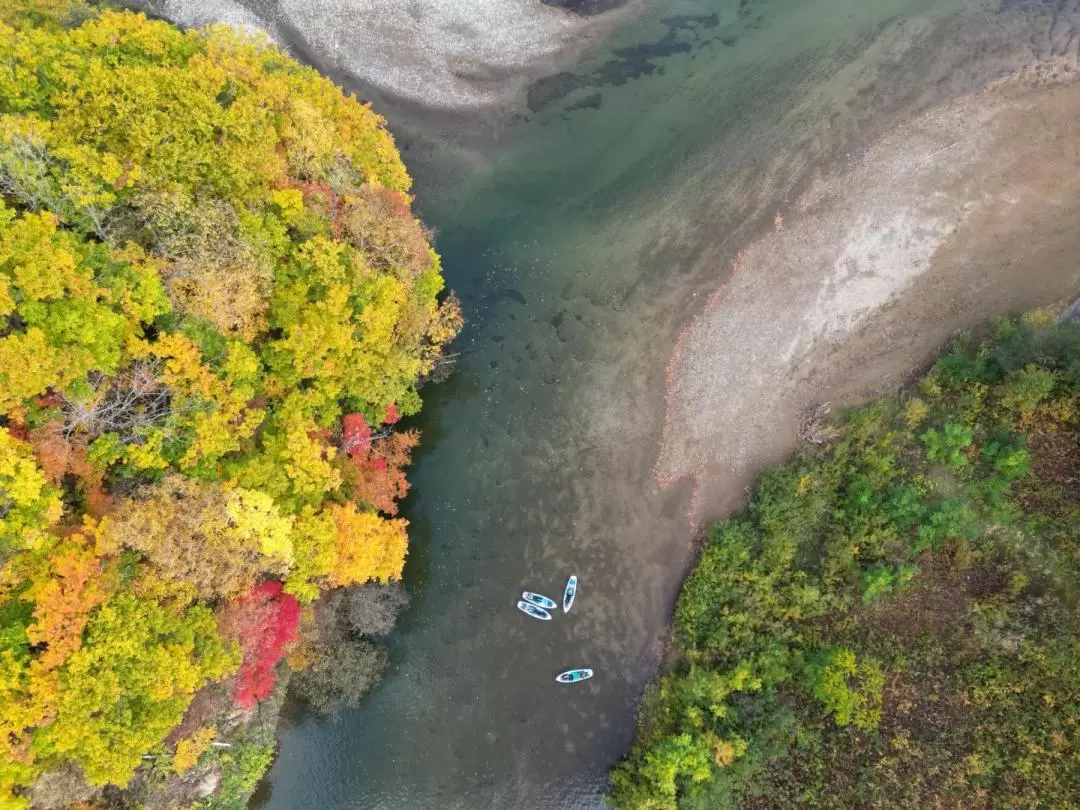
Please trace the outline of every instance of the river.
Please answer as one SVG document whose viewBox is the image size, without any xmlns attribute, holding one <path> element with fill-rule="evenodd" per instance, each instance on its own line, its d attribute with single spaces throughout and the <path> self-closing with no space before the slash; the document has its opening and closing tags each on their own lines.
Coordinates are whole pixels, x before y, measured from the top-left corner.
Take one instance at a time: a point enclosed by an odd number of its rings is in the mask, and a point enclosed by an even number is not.
<svg viewBox="0 0 1080 810">
<path fill-rule="evenodd" d="M 463 299 L 468 320 L 456 374 L 448 383 L 425 390 L 424 445 L 411 472 L 412 491 L 405 507 L 413 538 L 405 578 L 413 600 L 391 640 L 391 671 L 360 708 L 335 721 L 304 715 L 284 721 L 279 753 L 259 801 L 267 809 L 599 808 L 608 768 L 632 743 L 635 703 L 663 657 L 663 641 L 679 583 L 693 555 L 692 484 L 658 485 L 653 474 L 664 418 L 665 365 L 680 328 L 724 277 L 742 242 L 764 227 L 821 165 L 886 126 L 896 109 L 930 104 L 953 67 L 934 38 L 959 9 L 999 13 L 995 4 L 961 0 L 671 0 L 646 11 L 597 46 L 573 72 L 533 87 L 531 111 L 503 133 L 490 159 L 440 175 L 438 155 L 418 177 L 418 210 L 437 233 L 448 282 Z M 540 623 L 514 610 L 515 599 L 524 587 L 557 597 L 570 573 L 580 576 L 579 598 L 571 614 Z M 597 677 L 573 688 L 554 684 L 555 673 L 576 666 L 593 667 Z M 697 514 L 711 515 L 738 503 L 742 481 L 729 482 L 730 502 L 698 506 Z"/>
</svg>

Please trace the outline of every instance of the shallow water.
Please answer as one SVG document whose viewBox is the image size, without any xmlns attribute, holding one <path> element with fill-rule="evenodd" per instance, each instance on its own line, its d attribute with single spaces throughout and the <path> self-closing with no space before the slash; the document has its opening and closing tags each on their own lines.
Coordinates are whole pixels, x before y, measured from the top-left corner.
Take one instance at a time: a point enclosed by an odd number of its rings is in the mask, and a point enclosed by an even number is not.
<svg viewBox="0 0 1080 810">
<path fill-rule="evenodd" d="M 953 10 L 985 6 L 973 0 L 682 0 L 646 14 L 611 39 L 571 76 L 538 87 L 532 113 L 514 127 L 491 162 L 451 188 L 434 170 L 420 178 L 418 203 L 427 222 L 437 228 L 448 281 L 462 295 L 469 321 L 455 378 L 425 393 L 424 447 L 411 474 L 414 489 L 405 508 L 413 539 L 405 578 L 414 599 L 392 641 L 392 669 L 380 687 L 337 723 L 306 716 L 282 726 L 280 754 L 269 777 L 265 808 L 599 808 L 607 770 L 632 742 L 635 701 L 656 670 L 677 586 L 692 554 L 688 483 L 659 488 L 652 475 L 663 421 L 664 365 L 682 322 L 723 278 L 742 240 L 771 218 L 821 161 L 836 159 L 841 145 L 869 134 L 893 103 L 873 82 L 892 74 Z M 523 588 L 558 597 L 570 572 L 582 580 L 574 610 L 547 623 L 529 619 L 513 607 Z M 571 687 L 553 683 L 554 674 L 579 665 L 596 669 L 596 678 Z"/>
</svg>

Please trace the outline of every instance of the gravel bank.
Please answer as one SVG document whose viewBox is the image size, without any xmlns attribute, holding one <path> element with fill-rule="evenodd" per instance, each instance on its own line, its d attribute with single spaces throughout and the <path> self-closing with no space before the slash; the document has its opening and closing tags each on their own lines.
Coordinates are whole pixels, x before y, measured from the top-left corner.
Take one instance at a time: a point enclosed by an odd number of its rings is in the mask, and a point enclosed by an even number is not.
<svg viewBox="0 0 1080 810">
<path fill-rule="evenodd" d="M 805 409 L 826 399 L 853 402 L 898 384 L 912 368 L 929 359 L 954 330 L 976 325 L 996 313 L 1019 311 L 1074 296 L 1080 289 L 1080 239 L 1073 226 L 1080 211 L 1080 181 L 1075 170 L 1080 138 L 1074 124 L 1080 114 L 1080 86 L 1070 82 L 1077 66 L 1074 59 L 1055 64 L 1058 86 L 1034 87 L 1032 72 L 917 117 L 871 146 L 860 158 L 821 177 L 777 220 L 774 232 L 743 249 L 734 263 L 733 272 L 681 335 L 668 367 L 668 403 L 663 442 L 655 472 L 661 484 L 691 476 L 700 489 L 699 503 L 730 505 L 732 488 L 741 489 L 765 465 L 788 452 Z"/>
</svg>

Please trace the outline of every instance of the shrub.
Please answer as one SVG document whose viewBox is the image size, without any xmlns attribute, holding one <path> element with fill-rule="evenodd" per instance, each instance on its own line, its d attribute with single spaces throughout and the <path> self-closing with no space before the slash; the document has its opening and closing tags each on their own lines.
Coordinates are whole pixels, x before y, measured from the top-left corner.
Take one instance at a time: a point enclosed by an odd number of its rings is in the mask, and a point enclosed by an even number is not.
<svg viewBox="0 0 1080 810">
<path fill-rule="evenodd" d="M 932 461 L 936 461 L 944 464 L 953 469 L 959 469 L 967 464 L 968 460 L 962 451 L 971 445 L 973 441 L 973 432 L 963 425 L 952 423 L 946 423 L 941 430 L 930 429 L 921 434 L 920 438 L 926 450 L 927 457 Z"/>
<path fill-rule="evenodd" d="M 298 695 L 320 713 L 334 715 L 347 708 L 355 708 L 361 699 L 380 679 L 388 664 L 388 656 L 386 651 L 365 640 L 341 640 L 331 644 L 316 644 L 308 653 L 308 663 L 305 669 L 295 675 L 292 683 Z"/>
<path fill-rule="evenodd" d="M 981 455 L 991 464 L 996 472 L 1006 481 L 1012 481 L 1026 477 L 1029 471 L 1029 455 L 1024 448 L 1025 442 L 1023 437 L 1004 436 L 986 441 L 980 448 Z"/>
<path fill-rule="evenodd" d="M 714 525 L 698 565 L 687 578 L 675 610 L 677 664 L 645 692 L 635 746 L 611 774 L 611 802 L 616 808 L 867 807 L 877 808 L 947 806 L 1067 807 L 1080 789 L 1080 768 L 1069 758 L 1080 712 L 1075 685 L 1080 663 L 1080 624 L 1074 601 L 1080 586 L 1075 524 L 1080 508 L 1075 487 L 1054 485 L 1080 455 L 1080 422 L 1074 400 L 1080 375 L 1059 386 L 1066 369 L 1080 368 L 1080 324 L 1057 326 L 1029 319 L 998 323 L 988 344 L 979 347 L 969 335 L 920 382 L 921 397 L 904 407 L 882 401 L 848 414 L 831 446 L 808 452 L 763 476 L 748 513 Z M 1039 442 L 1011 432 L 1019 425 L 1038 431 Z M 1016 487 L 1033 469 L 1048 478 Z M 892 600 L 882 598 L 911 582 L 913 586 Z"/>
<path fill-rule="evenodd" d="M 220 754 L 222 778 L 215 795 L 199 804 L 202 810 L 246 810 L 250 796 L 273 760 L 273 743 L 262 744 L 251 742 L 243 742 Z"/>
<path fill-rule="evenodd" d="M 1022 417 L 1030 417 L 1038 406 L 1048 398 L 1053 390 L 1056 378 L 1052 371 L 1030 364 L 1022 369 L 1009 373 L 999 389 L 999 401 L 1006 410 Z"/>
<path fill-rule="evenodd" d="M 863 572 L 861 585 L 863 591 L 862 602 L 866 604 L 876 601 L 893 589 L 896 582 L 896 573 L 890 566 L 878 564 L 871 567 Z"/>
<path fill-rule="evenodd" d="M 857 728 L 867 731 L 875 729 L 881 720 L 882 692 L 884 676 L 880 663 L 872 658 L 864 657 L 859 661 L 854 652 L 846 648 L 838 647 L 820 653 L 808 668 L 808 676 L 813 694 L 825 707 L 839 726 L 853 725 Z"/>
</svg>

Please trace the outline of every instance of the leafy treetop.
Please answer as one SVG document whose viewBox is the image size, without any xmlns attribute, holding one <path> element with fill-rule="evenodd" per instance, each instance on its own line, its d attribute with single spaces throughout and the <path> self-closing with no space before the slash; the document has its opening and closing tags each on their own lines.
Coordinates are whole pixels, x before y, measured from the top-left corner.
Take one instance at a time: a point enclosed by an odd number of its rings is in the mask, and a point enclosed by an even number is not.
<svg viewBox="0 0 1080 810">
<path fill-rule="evenodd" d="M 460 307 L 443 289 L 439 259 L 411 211 L 410 180 L 379 115 L 260 38 L 222 27 L 185 31 L 138 14 L 59 0 L 0 0 L 0 276 L 0 806 L 24 807 L 28 787 L 44 769 L 74 762 L 93 784 L 126 785 L 145 754 L 159 750 L 198 692 L 235 676 L 233 693 L 244 708 L 270 694 L 279 662 L 296 639 L 300 607 L 329 587 L 399 579 L 407 548 L 406 521 L 392 517 L 407 486 L 402 471 L 419 436 L 393 427 L 420 407 L 418 391 L 460 326 Z M 206 751 L 211 725 L 198 721 L 176 750 L 176 769 L 186 770 Z M 354 447 L 346 419 L 367 429 L 367 445 Z"/>
</svg>

